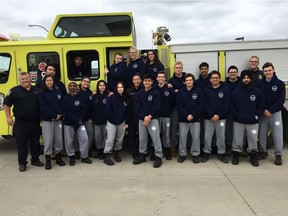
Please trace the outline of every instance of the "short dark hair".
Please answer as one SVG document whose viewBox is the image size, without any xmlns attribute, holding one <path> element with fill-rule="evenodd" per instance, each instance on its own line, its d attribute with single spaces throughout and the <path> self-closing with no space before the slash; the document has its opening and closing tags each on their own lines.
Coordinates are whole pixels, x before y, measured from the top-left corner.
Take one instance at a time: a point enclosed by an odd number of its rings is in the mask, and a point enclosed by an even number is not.
<svg viewBox="0 0 288 216">
<path fill-rule="evenodd" d="M 143 75 L 143 80 L 147 79 L 151 79 L 153 82 L 153 77 L 149 74 L 147 73 Z"/>
<path fill-rule="evenodd" d="M 192 77 L 193 82 L 195 82 L 195 80 L 196 80 L 194 75 L 190 73 L 188 73 L 184 75 L 184 83 L 186 80 L 186 78 L 191 77 Z"/>
<path fill-rule="evenodd" d="M 199 69 L 203 68 L 201 67 L 205 67 L 209 68 L 209 64 L 207 62 L 203 62 L 199 65 Z"/>
<path fill-rule="evenodd" d="M 230 70 L 233 69 L 237 70 L 238 73 L 238 69 L 235 65 L 231 65 L 228 69 L 227 72 L 229 73 Z"/>
<path fill-rule="evenodd" d="M 270 62 L 266 62 L 262 67 L 263 70 L 265 70 L 263 69 L 271 66 L 274 71 L 274 67 L 272 63 Z"/>
<path fill-rule="evenodd" d="M 215 74 L 218 75 L 220 79 L 221 77 L 221 75 L 218 71 L 214 70 L 210 72 L 208 76 L 210 80 L 212 76 L 213 75 Z"/>
</svg>

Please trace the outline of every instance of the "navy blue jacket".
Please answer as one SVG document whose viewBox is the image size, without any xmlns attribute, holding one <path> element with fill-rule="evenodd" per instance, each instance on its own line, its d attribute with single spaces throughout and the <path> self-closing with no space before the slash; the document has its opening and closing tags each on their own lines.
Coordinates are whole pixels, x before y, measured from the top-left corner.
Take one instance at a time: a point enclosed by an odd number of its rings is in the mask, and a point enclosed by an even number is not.
<svg viewBox="0 0 288 216">
<path fill-rule="evenodd" d="M 200 89 L 205 89 L 206 87 L 211 86 L 211 83 L 208 77 L 208 75 L 206 79 L 204 79 L 201 75 L 200 73 L 199 77 L 195 82 L 195 84 L 196 86 L 202 88 Z"/>
<path fill-rule="evenodd" d="M 38 100 L 40 108 L 40 119 L 44 121 L 52 121 L 52 119 L 56 119 L 58 114 L 63 116 L 63 96 L 59 89 L 54 88 L 53 90 L 45 89 L 39 93 L 38 98 Z"/>
<path fill-rule="evenodd" d="M 79 94 L 80 93 L 83 98 L 84 105 L 85 107 L 85 111 L 83 116 L 82 121 L 85 122 L 92 118 L 93 105 L 92 96 L 93 92 L 89 89 L 88 89 L 85 91 L 82 90 L 80 86 L 79 88 L 80 90 Z"/>
<path fill-rule="evenodd" d="M 110 91 L 114 91 L 116 86 L 117 82 L 122 81 L 126 86 L 126 62 L 119 62 L 121 63 L 113 64 L 109 69 L 109 71 L 107 75 L 108 80 L 107 85 L 108 90 Z"/>
<path fill-rule="evenodd" d="M 182 72 L 182 74 L 181 78 L 177 77 L 174 72 L 174 75 L 168 80 L 168 84 L 169 82 L 173 87 L 174 90 L 177 90 L 175 89 L 179 90 L 183 88 L 185 86 L 184 81 L 184 77 L 186 73 L 184 72 Z"/>
<path fill-rule="evenodd" d="M 253 85 L 248 88 L 244 87 L 243 83 L 240 88 L 235 89 L 232 93 L 231 98 L 231 108 L 233 115 L 233 120 L 236 122 L 246 124 L 254 124 L 259 122 L 259 117 L 263 114 L 265 105 L 265 100 L 264 95 L 261 90 L 253 86 Z"/>
<path fill-rule="evenodd" d="M 66 125 L 73 126 L 76 130 L 82 123 L 82 119 L 84 115 L 85 111 L 85 107 L 83 99 L 81 94 L 79 93 L 76 95 L 72 96 L 68 94 L 64 96 L 63 101 L 64 117 L 63 124 Z"/>
<path fill-rule="evenodd" d="M 211 119 L 214 115 L 218 115 L 220 120 L 221 119 L 226 119 L 229 110 L 230 104 L 230 90 L 227 88 L 222 84 L 217 88 L 213 88 L 212 86 L 205 88 L 203 92 L 205 103 L 205 107 L 204 118 L 207 119 Z"/>
<path fill-rule="evenodd" d="M 270 82 L 267 82 L 264 78 L 263 81 L 259 83 L 259 87 L 262 91 L 264 93 L 265 99 L 265 109 L 267 109 L 270 113 L 274 113 L 279 111 L 282 109 L 283 105 L 285 102 L 286 92 L 285 85 L 283 81 L 279 80 L 275 73 L 274 74 Z"/>
<path fill-rule="evenodd" d="M 136 97 L 135 105 L 136 109 L 136 112 L 140 120 L 144 120 L 145 116 L 151 115 L 152 117 L 152 119 L 156 119 L 160 116 L 159 115 L 161 104 L 161 98 L 159 93 L 153 88 L 147 91 L 146 92 L 144 88 L 143 89 L 139 91 Z"/>
<path fill-rule="evenodd" d="M 168 88 L 167 84 L 166 84 L 161 88 L 159 85 L 155 86 L 155 89 L 159 92 L 161 99 L 161 104 L 160 108 L 161 112 L 159 113 L 159 117 L 169 117 L 171 116 L 171 112 L 173 108 L 174 106 L 175 108 L 175 103 L 176 97 L 174 92 L 172 88 Z"/>
<path fill-rule="evenodd" d="M 75 64 L 71 64 L 68 72 L 68 77 L 71 79 L 73 79 L 77 77 L 81 77 L 86 76 L 90 77 L 91 75 L 91 74 L 88 70 L 83 64 L 81 65 L 79 66 L 81 67 L 76 67 Z"/>
<path fill-rule="evenodd" d="M 162 63 L 158 64 L 155 63 L 151 64 L 146 64 L 146 73 L 147 73 L 151 75 L 155 83 L 157 75 L 159 71 L 164 71 L 164 65 Z"/>
<path fill-rule="evenodd" d="M 92 98 L 93 104 L 93 109 L 92 116 L 93 122 L 97 125 L 102 125 L 107 123 L 107 118 L 105 112 L 105 108 L 107 101 L 109 93 L 108 91 L 107 91 L 102 94 L 99 94 L 93 95 L 93 100 Z"/>
<path fill-rule="evenodd" d="M 66 88 L 64 84 L 64 83 L 59 80 L 56 80 L 54 77 L 54 84 L 55 88 L 58 88 L 61 92 L 64 97 L 67 93 Z M 36 82 L 35 85 L 36 86 L 40 88 L 42 88 L 43 82 L 43 80 L 39 78 Z"/>
<path fill-rule="evenodd" d="M 226 79 L 224 83 L 224 86 L 228 88 L 229 88 L 231 94 L 236 88 L 242 87 L 240 86 L 242 85 L 241 78 L 239 77 L 236 78 L 238 79 L 234 82 L 231 82 L 229 79 L 229 77 L 226 77 Z"/>
<path fill-rule="evenodd" d="M 130 110 L 131 106 L 130 101 L 128 97 L 128 95 L 126 99 L 124 96 L 117 95 L 115 94 L 108 97 L 106 106 L 105 107 L 105 111 L 107 118 L 107 120 L 111 123 L 115 125 L 118 125 L 125 121 L 126 121 L 126 124 L 129 124 L 130 118 Z"/>
<path fill-rule="evenodd" d="M 127 65 L 126 73 L 127 79 L 126 77 L 127 83 L 127 87 L 129 88 L 133 86 L 133 81 L 132 83 L 133 77 L 133 75 L 137 73 L 141 73 L 140 74 L 142 78 L 143 76 L 146 72 L 145 64 L 142 58 L 139 58 L 135 60 L 130 62 L 128 66 Z"/>
<path fill-rule="evenodd" d="M 187 119 L 188 115 L 192 115 L 193 117 L 192 122 L 200 122 L 200 118 L 204 107 L 203 93 L 201 88 L 195 86 L 190 90 L 189 90 L 185 87 L 180 90 L 177 95 L 177 104 L 178 116 L 179 122 L 189 122 Z"/>
</svg>

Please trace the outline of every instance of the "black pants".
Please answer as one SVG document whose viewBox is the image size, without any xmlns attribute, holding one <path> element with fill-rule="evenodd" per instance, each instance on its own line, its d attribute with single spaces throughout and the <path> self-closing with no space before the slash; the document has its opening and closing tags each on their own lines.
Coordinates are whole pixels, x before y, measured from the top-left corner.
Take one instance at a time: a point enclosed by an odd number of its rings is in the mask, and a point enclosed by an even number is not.
<svg viewBox="0 0 288 216">
<path fill-rule="evenodd" d="M 132 153 L 132 155 L 138 154 L 139 150 L 139 139 L 136 135 L 138 132 L 138 119 L 132 119 L 131 123 L 129 124 L 128 131 L 128 139 L 129 147 Z"/>
<path fill-rule="evenodd" d="M 25 164 L 26 165 L 27 164 L 28 150 L 28 146 L 29 146 L 31 157 L 31 162 L 34 162 L 39 160 L 40 150 L 40 145 L 39 141 L 40 135 L 40 122 L 38 121 L 28 121 L 16 119 L 15 121 L 14 128 L 15 135 L 18 149 L 18 161 L 19 165 Z"/>
</svg>

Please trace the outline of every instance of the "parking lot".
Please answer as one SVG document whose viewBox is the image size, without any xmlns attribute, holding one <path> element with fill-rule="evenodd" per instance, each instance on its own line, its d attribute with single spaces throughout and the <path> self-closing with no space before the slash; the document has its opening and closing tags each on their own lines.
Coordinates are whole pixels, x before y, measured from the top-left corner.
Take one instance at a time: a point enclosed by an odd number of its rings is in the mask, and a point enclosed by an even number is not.
<svg viewBox="0 0 288 216">
<path fill-rule="evenodd" d="M 239 166 L 231 165 L 231 157 L 229 164 L 222 164 L 215 155 L 206 163 L 193 164 L 190 157 L 182 164 L 177 163 L 177 157 L 169 161 L 163 160 L 163 165 L 158 169 L 153 168 L 153 163 L 149 160 L 145 163 L 136 166 L 132 164 L 132 157 L 126 152 L 122 153 L 122 162 L 110 167 L 97 159 L 93 159 L 92 165 L 84 164 L 78 160 L 73 168 L 68 165 L 62 167 L 56 166 L 54 160 L 52 170 L 47 170 L 29 165 L 26 172 L 20 173 L 18 169 L 16 145 L 14 141 L 8 141 L 0 138 L 0 209 L 1 215 L 42 215 L 105 215 L 109 216 L 160 215 L 170 216 L 207 215 L 288 215 L 288 203 L 287 199 L 288 189 L 288 149 L 286 143 L 282 166 L 275 166 L 273 152 L 270 148 L 268 159 L 260 161 L 260 167 L 252 167 L 247 158 L 241 158 Z M 64 162 L 68 162 L 68 158 L 64 158 Z M 45 156 L 41 155 L 42 162 Z"/>
</svg>

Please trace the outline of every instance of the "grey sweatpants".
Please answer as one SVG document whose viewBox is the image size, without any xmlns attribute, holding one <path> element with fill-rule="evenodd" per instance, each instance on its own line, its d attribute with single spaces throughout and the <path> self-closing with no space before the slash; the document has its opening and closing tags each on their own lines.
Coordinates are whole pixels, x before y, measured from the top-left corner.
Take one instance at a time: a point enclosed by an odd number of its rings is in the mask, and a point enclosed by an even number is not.
<svg viewBox="0 0 288 216">
<path fill-rule="evenodd" d="M 143 126 L 143 120 L 139 120 L 139 152 L 142 154 L 147 154 L 148 136 L 148 134 L 150 134 L 152 141 L 154 145 L 155 154 L 156 156 L 161 158 L 163 155 L 162 151 L 162 147 L 160 137 L 159 124 L 158 119 L 152 119 L 147 127 Z"/>
<path fill-rule="evenodd" d="M 170 117 L 160 117 L 159 120 L 160 131 L 162 135 L 162 143 L 163 147 L 169 148 L 171 147 L 170 136 Z"/>
<path fill-rule="evenodd" d="M 81 154 L 81 158 L 87 158 L 88 156 L 88 152 L 89 146 L 88 141 L 88 137 L 85 126 L 83 125 L 81 125 L 77 130 L 76 132 L 78 141 L 79 143 L 79 149 Z M 66 151 L 68 156 L 73 156 L 75 155 L 75 151 L 72 145 L 73 140 L 75 132 L 73 126 L 64 125 L 64 135 L 65 145 Z"/>
<path fill-rule="evenodd" d="M 107 138 L 107 128 L 106 130 L 107 125 L 106 123 L 101 125 L 96 125 L 95 123 L 94 128 L 95 142 L 97 150 L 98 149 L 104 149 L 105 145 L 105 142 Z"/>
<path fill-rule="evenodd" d="M 215 130 L 216 135 L 216 139 L 217 153 L 220 154 L 225 154 L 226 150 L 225 139 L 226 119 L 220 120 L 216 122 L 213 122 L 209 120 L 205 119 L 204 122 L 204 145 L 203 152 L 206 153 L 210 154 L 212 150 L 211 146 L 212 144 L 212 140 L 214 132 Z"/>
<path fill-rule="evenodd" d="M 94 133 L 92 120 L 89 119 L 89 120 L 83 123 L 85 126 L 87 132 L 88 138 L 89 149 L 90 148 L 91 148 L 93 141 L 93 135 L 94 137 L 93 133 Z"/>
<path fill-rule="evenodd" d="M 238 152 L 242 152 L 243 150 L 243 139 L 245 131 L 246 131 L 248 146 L 247 152 L 255 151 L 258 151 L 257 145 L 257 141 L 258 135 L 259 125 L 258 123 L 254 124 L 244 124 L 236 122 L 234 122 L 233 125 L 233 139 L 232 150 Z"/>
<path fill-rule="evenodd" d="M 62 121 L 42 121 L 42 132 L 44 143 L 44 155 L 52 155 L 53 151 L 53 146 L 55 154 L 59 153 L 63 148 L 63 140 Z"/>
<path fill-rule="evenodd" d="M 186 145 L 187 141 L 187 136 L 189 132 L 190 131 L 192 138 L 192 143 L 190 152 L 192 156 L 199 156 L 200 152 L 200 122 L 188 123 L 183 122 L 179 122 L 179 155 L 182 156 L 186 156 L 187 154 L 187 149 Z"/>
<path fill-rule="evenodd" d="M 125 121 L 118 125 L 115 125 L 107 121 L 107 138 L 105 144 L 104 153 L 111 153 L 114 145 L 114 151 L 118 151 L 122 149 L 124 136 L 125 134 L 125 130 L 124 125 L 125 127 Z M 114 143 L 115 141 L 115 145 Z"/>
<path fill-rule="evenodd" d="M 259 151 L 262 152 L 266 152 L 267 150 L 267 136 L 268 130 L 270 127 L 273 139 L 274 145 L 274 154 L 277 155 L 282 155 L 283 151 L 283 127 L 281 110 L 277 112 L 272 114 L 272 116 L 268 118 L 264 117 L 261 117 L 260 121 L 259 130 Z"/>
</svg>

